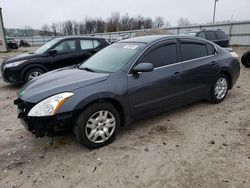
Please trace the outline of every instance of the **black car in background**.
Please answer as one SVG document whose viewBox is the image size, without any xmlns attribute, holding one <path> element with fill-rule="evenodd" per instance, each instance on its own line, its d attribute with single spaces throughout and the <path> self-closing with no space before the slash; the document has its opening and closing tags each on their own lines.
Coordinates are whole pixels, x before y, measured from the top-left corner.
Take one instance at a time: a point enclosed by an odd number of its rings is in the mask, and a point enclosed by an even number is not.
<svg viewBox="0 0 250 188">
<path fill-rule="evenodd" d="M 250 50 L 249 50 L 245 52 L 242 57 L 241 60 L 242 63 L 245 67 L 250 68 Z"/>
<path fill-rule="evenodd" d="M 121 126 L 128 124 L 137 119 L 144 118 L 159 112 L 201 100 L 206 99 L 213 103 L 219 103 L 224 100 L 229 90 L 232 89 L 240 74 L 240 64 L 235 55 L 213 43 L 199 38 L 179 36 L 145 36 L 119 41 L 107 47 L 76 67 L 68 67 L 50 72 L 26 84 L 18 93 L 18 99 L 14 101 L 18 108 L 18 116 L 26 128 L 38 137 L 49 136 L 54 136 L 62 130 L 72 129 L 80 143 L 91 148 L 100 147 L 112 141 Z"/>
<path fill-rule="evenodd" d="M 19 43 L 19 47 L 30 47 L 30 45 L 26 40 L 22 39 L 21 39 Z"/>
<path fill-rule="evenodd" d="M 229 41 L 228 37 L 225 33 L 225 32 L 219 29 L 217 30 L 201 30 L 189 31 L 185 34 L 191 35 L 189 36 L 199 37 L 213 42 L 217 44 L 222 47 L 228 47 L 229 45 Z"/>
<path fill-rule="evenodd" d="M 18 44 L 15 40 L 15 39 L 10 37 L 6 37 L 7 46 L 8 50 L 18 49 Z"/>
<path fill-rule="evenodd" d="M 46 72 L 63 67 L 75 65 L 79 63 L 84 61 L 100 50 L 109 45 L 106 40 L 101 38 L 87 37 L 65 37 L 61 38 L 56 38 L 50 41 L 39 48 L 35 52 L 22 54 L 15 57 L 13 57 L 4 60 L 1 66 L 1 71 L 4 81 L 15 84 L 20 83 L 25 83 L 37 77 Z"/>
</svg>

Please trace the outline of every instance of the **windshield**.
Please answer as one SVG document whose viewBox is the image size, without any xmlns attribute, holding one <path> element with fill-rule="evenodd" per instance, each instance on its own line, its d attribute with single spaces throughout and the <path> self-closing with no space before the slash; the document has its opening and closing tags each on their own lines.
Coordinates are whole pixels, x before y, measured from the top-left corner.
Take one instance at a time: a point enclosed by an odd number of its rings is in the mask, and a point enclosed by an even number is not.
<svg viewBox="0 0 250 188">
<path fill-rule="evenodd" d="M 87 60 L 77 68 L 84 69 L 95 72 L 106 72 L 110 73 L 115 72 L 119 70 L 124 67 L 145 44 L 141 43 L 115 43 L 105 48 Z"/>
<path fill-rule="evenodd" d="M 60 38 L 56 38 L 46 43 L 35 51 L 34 53 L 39 54 L 43 54 L 45 52 L 52 46 L 60 40 Z"/>
</svg>

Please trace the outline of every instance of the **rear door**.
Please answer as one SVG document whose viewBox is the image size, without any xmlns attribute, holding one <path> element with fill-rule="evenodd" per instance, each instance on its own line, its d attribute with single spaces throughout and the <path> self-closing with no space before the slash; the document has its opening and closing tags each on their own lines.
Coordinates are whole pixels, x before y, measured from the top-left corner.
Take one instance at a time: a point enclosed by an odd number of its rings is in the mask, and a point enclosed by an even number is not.
<svg viewBox="0 0 250 188">
<path fill-rule="evenodd" d="M 79 40 L 80 42 L 80 49 L 78 59 L 79 62 L 83 62 L 84 61 L 96 53 L 100 50 L 99 47 L 101 44 L 98 40 L 92 39 L 94 40 L 90 39 L 81 39 Z"/>
<path fill-rule="evenodd" d="M 172 41 L 163 42 L 154 46 L 145 52 L 137 62 L 134 66 L 140 63 L 152 63 L 155 69 L 151 72 L 147 72 L 139 74 L 133 74 L 130 72 L 128 76 L 128 84 L 129 98 L 132 116 L 136 116 L 141 115 L 158 109 L 167 108 L 176 105 L 182 101 L 184 93 L 184 89 L 182 81 L 182 66 L 179 62 L 177 44 L 175 40 L 170 40 Z"/>
<path fill-rule="evenodd" d="M 215 32 L 216 31 L 205 31 L 205 33 L 206 39 L 215 43 L 217 43 L 217 38 Z"/>
<path fill-rule="evenodd" d="M 180 39 L 180 50 L 183 69 L 183 81 L 185 84 L 185 97 L 187 101 L 191 101 L 201 99 L 207 96 L 210 91 L 210 86 L 215 70 L 216 63 L 215 60 L 215 51 L 214 46 L 208 43 L 200 41 L 187 39 Z"/>
<path fill-rule="evenodd" d="M 216 42 L 219 46 L 224 47 L 228 47 L 229 45 L 229 40 L 227 36 L 223 31 L 219 30 L 216 31 L 217 42 Z"/>
</svg>

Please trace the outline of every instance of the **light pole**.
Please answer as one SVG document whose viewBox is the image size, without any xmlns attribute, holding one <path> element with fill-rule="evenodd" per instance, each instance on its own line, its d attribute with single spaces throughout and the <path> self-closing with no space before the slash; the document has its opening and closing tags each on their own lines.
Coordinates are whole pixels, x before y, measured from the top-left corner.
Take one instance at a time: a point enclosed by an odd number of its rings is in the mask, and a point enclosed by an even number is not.
<svg viewBox="0 0 250 188">
<path fill-rule="evenodd" d="M 216 5 L 219 0 L 215 0 L 214 3 L 214 7 L 213 20 L 213 24 L 215 21 L 215 17 L 216 9 Z"/>
</svg>

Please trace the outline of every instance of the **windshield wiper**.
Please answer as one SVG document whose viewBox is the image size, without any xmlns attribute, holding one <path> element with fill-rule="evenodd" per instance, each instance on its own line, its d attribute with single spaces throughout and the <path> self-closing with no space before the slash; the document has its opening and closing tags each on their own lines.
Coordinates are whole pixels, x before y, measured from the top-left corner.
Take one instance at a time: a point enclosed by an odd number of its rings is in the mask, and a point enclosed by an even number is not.
<svg viewBox="0 0 250 188">
<path fill-rule="evenodd" d="M 79 67 L 79 69 L 85 70 L 91 72 L 97 72 L 94 70 L 86 67 L 82 68 Z"/>
</svg>

